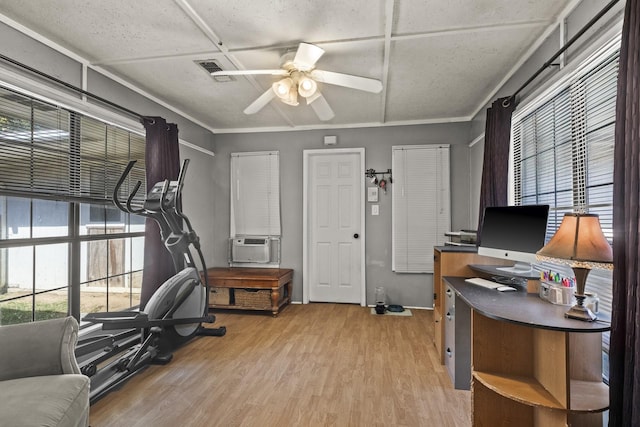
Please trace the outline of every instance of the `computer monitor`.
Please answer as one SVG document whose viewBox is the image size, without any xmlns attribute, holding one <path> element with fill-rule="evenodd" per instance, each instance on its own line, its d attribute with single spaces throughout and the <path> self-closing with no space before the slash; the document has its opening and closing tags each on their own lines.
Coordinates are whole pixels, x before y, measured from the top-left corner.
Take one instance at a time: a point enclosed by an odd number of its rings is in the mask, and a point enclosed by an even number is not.
<svg viewBox="0 0 640 427">
<path fill-rule="evenodd" d="M 489 207 L 485 209 L 483 221 L 478 247 L 478 254 L 498 258 L 517 261 L 513 267 L 500 268 L 499 270 L 516 275 L 529 275 L 533 274 L 531 263 L 536 262 L 536 252 L 544 247 L 549 209 L 549 205 L 528 205 L 526 206 L 513 206 Z"/>
</svg>

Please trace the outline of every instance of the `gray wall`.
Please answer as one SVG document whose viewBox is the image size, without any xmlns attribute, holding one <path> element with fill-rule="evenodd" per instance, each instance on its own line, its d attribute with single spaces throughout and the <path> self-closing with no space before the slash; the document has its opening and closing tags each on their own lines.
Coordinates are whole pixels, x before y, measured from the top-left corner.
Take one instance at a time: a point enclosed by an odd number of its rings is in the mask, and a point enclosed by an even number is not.
<svg viewBox="0 0 640 427">
<path fill-rule="evenodd" d="M 391 146 L 396 145 L 439 144 L 451 144 L 452 229 L 468 228 L 470 223 L 469 210 L 469 160 L 467 147 L 469 123 L 415 126 L 288 132 L 233 134 L 215 135 L 216 155 L 214 161 L 214 192 L 216 196 L 214 211 L 214 257 L 216 266 L 225 266 L 227 259 L 227 239 L 229 235 L 229 208 L 230 152 L 278 150 L 280 155 L 282 237 L 282 250 L 281 267 L 294 269 L 293 301 L 302 301 L 303 201 L 303 150 L 324 148 L 323 139 L 324 135 L 337 135 L 338 144 L 330 148 L 365 147 L 365 167 L 383 170 L 391 168 Z M 391 187 L 387 193 L 379 192 L 380 215 L 373 217 L 368 208 L 365 215 L 367 303 L 373 304 L 375 286 L 384 286 L 390 303 L 408 306 L 432 307 L 433 283 L 432 274 L 397 274 L 391 271 Z"/>
<path fill-rule="evenodd" d="M 482 177 L 484 150 L 484 137 L 476 143 L 472 145 L 469 149 L 470 192 L 469 205 L 471 224 L 470 229 L 477 229 L 477 224 L 479 216 L 480 190 L 480 185 Z"/>
<path fill-rule="evenodd" d="M 211 190 L 211 183 L 213 182 L 214 156 L 202 152 L 181 144 L 180 149 L 180 160 L 189 159 L 189 163 L 183 193 L 184 211 L 200 239 L 201 247 L 207 267 L 213 266 L 215 262 L 214 253 L 214 227 L 212 227 L 215 198 Z"/>
</svg>

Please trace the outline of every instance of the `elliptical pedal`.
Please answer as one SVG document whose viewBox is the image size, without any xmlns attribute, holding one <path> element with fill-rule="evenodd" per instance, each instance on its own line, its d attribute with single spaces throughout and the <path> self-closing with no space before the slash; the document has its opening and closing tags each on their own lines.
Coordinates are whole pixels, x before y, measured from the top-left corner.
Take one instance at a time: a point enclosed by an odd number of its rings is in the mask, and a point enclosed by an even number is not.
<svg viewBox="0 0 640 427">
<path fill-rule="evenodd" d="M 152 364 L 157 365 L 165 365 L 171 362 L 173 355 L 172 353 L 165 353 L 167 354 L 157 355 L 151 362 Z"/>
<path fill-rule="evenodd" d="M 201 326 L 196 334 L 196 335 L 201 336 L 210 336 L 221 337 L 225 335 L 226 333 L 226 328 L 227 327 L 223 326 L 216 328 L 209 328 L 203 327 Z"/>
</svg>

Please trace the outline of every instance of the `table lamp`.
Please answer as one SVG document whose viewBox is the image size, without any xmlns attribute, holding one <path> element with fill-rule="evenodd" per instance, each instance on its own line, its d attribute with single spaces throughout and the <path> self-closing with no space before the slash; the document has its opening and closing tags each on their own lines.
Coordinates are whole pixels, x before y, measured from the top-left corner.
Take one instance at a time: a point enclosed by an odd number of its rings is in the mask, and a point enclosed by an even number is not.
<svg viewBox="0 0 640 427">
<path fill-rule="evenodd" d="M 576 278 L 576 304 L 564 316 L 569 318 L 587 321 L 593 321 L 597 316 L 584 306 L 586 280 L 591 268 L 612 269 L 613 260 L 612 249 L 602 231 L 598 214 L 566 213 L 560 226 L 552 238 L 537 254 L 538 258 L 552 262 L 570 265 Z"/>
</svg>

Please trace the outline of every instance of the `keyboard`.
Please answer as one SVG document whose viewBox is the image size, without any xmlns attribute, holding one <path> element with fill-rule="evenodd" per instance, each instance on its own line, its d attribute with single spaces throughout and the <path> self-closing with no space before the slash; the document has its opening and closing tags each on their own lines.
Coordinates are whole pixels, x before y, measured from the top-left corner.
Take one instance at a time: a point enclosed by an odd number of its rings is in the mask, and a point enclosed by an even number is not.
<svg viewBox="0 0 640 427">
<path fill-rule="evenodd" d="M 464 280 L 465 282 L 473 285 L 483 287 L 489 289 L 494 289 L 500 291 L 514 291 L 517 289 L 512 287 L 503 285 L 504 284 L 497 283 L 493 281 L 481 278 L 469 278 Z"/>
</svg>

